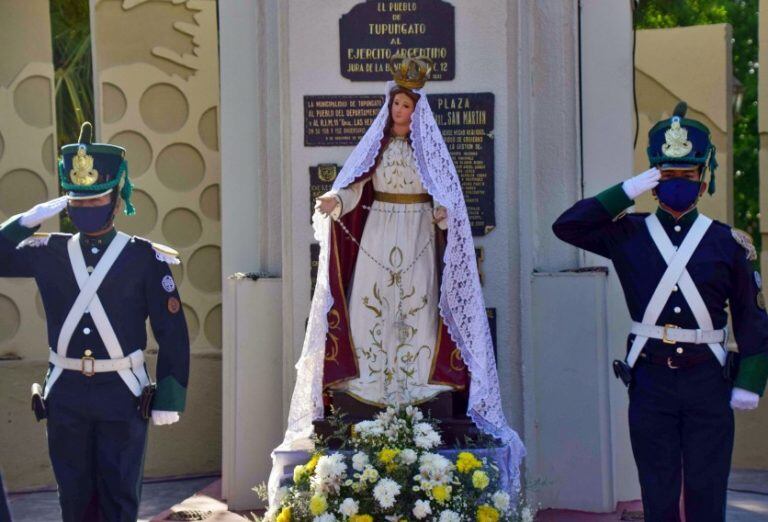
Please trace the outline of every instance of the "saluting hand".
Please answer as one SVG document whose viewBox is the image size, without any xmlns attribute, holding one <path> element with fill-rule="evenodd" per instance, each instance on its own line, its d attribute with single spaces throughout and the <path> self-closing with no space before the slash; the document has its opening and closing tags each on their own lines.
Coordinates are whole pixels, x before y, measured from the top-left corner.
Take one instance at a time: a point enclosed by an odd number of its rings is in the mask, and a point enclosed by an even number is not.
<svg viewBox="0 0 768 522">
<path fill-rule="evenodd" d="M 732 391 L 732 396 L 730 404 L 733 409 L 738 410 L 750 410 L 755 409 L 758 405 L 759 399 L 759 395 L 753 392 L 739 388 L 734 388 Z"/>
<path fill-rule="evenodd" d="M 653 189 L 658 185 L 661 175 L 660 171 L 655 167 L 650 169 L 623 182 L 622 187 L 627 196 L 631 199 L 635 199 L 643 193 Z"/>
<path fill-rule="evenodd" d="M 61 196 L 61 197 L 36 205 L 22 214 L 20 218 L 20 224 L 25 227 L 29 228 L 33 228 L 39 225 L 45 221 L 59 214 L 67 205 L 67 196 Z"/>
</svg>

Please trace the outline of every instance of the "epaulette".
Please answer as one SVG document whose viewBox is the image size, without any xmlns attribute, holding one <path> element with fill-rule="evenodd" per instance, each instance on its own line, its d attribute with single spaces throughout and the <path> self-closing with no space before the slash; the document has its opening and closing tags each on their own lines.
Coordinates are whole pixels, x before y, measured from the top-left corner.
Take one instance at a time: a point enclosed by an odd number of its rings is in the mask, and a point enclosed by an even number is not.
<svg viewBox="0 0 768 522">
<path fill-rule="evenodd" d="M 162 261 L 172 265 L 177 265 L 181 263 L 179 256 L 179 252 L 172 248 L 165 245 L 153 242 L 151 245 L 155 253 L 156 258 L 160 261 Z"/>
<path fill-rule="evenodd" d="M 163 244 L 153 242 L 147 239 L 138 236 L 134 236 L 132 241 L 140 240 L 139 241 L 152 249 L 157 260 L 172 265 L 179 265 L 181 262 L 179 258 L 179 252 Z"/>
<path fill-rule="evenodd" d="M 47 246 L 51 238 L 60 236 L 61 237 L 68 238 L 72 236 L 70 234 L 56 233 L 47 233 L 37 232 L 25 239 L 18 244 L 16 248 L 19 249 L 27 247 L 35 248 L 40 247 Z"/>
<path fill-rule="evenodd" d="M 745 249 L 746 253 L 746 258 L 751 261 L 757 260 L 757 253 L 751 235 L 739 229 L 731 228 L 731 234 L 734 239 L 739 245 Z"/>
</svg>

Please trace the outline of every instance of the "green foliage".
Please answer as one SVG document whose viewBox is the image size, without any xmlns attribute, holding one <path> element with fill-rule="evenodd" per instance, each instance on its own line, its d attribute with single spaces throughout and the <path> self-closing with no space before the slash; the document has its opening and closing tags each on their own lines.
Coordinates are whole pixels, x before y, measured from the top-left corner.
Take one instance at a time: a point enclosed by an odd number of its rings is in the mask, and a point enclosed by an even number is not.
<svg viewBox="0 0 768 522">
<path fill-rule="evenodd" d="M 734 114 L 733 137 L 734 159 L 734 202 L 735 226 L 748 232 L 754 239 L 756 248 L 760 251 L 761 245 L 759 230 L 759 169 L 758 158 L 759 147 L 757 92 L 758 73 L 758 14 L 759 0 L 641 0 L 635 13 L 635 27 L 639 29 L 648 28 L 662 28 L 721 23 L 729 23 L 732 28 L 732 46 L 733 74 L 743 86 L 743 99 L 740 109 Z"/>
<path fill-rule="evenodd" d="M 94 122 L 92 68 L 89 10 L 89 0 L 58 0 L 50 2 L 51 29 L 53 53 L 57 140 L 59 146 L 77 141 L 81 124 L 85 121 Z M 61 219 L 61 230 L 65 232 L 77 232 L 67 215 Z"/>
<path fill-rule="evenodd" d="M 88 0 L 58 0 L 50 4 L 54 67 L 55 71 L 55 87 L 57 122 L 57 136 L 59 145 L 77 141 L 80 126 L 84 120 L 93 121 L 93 100 L 90 28 Z"/>
</svg>

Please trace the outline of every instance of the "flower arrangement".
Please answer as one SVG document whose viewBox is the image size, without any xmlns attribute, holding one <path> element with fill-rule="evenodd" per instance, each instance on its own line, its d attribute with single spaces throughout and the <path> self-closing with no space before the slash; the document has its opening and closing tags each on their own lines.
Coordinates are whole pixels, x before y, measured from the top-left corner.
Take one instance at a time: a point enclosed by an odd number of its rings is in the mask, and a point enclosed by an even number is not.
<svg viewBox="0 0 768 522">
<path fill-rule="evenodd" d="M 262 520 L 268 522 L 501 522 L 533 521 L 536 511 L 522 501 L 513 504 L 510 495 L 499 488 L 499 468 L 487 458 L 479 458 L 471 451 L 461 451 L 453 461 L 434 451 L 441 443 L 441 436 L 433 421 L 426 419 L 418 408 L 410 406 L 403 408 L 388 408 L 373 420 L 360 422 L 351 426 L 350 451 L 332 453 L 317 451 L 307 463 L 294 468 L 292 485 L 280 488 L 276 501 Z"/>
</svg>

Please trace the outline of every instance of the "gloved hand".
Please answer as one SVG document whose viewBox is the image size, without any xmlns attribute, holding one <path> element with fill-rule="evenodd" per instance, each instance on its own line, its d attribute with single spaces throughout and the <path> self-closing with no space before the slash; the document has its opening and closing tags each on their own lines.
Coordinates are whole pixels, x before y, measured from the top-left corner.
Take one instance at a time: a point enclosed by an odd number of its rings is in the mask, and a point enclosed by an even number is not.
<svg viewBox="0 0 768 522">
<path fill-rule="evenodd" d="M 731 407 L 735 410 L 750 410 L 755 409 L 758 405 L 759 399 L 759 395 L 753 392 L 739 388 L 734 388 L 732 391 L 732 397 L 730 403 Z"/>
<path fill-rule="evenodd" d="M 654 167 L 623 182 L 622 187 L 627 196 L 633 200 L 645 192 L 653 189 L 658 185 L 661 174 L 657 168 Z"/>
<path fill-rule="evenodd" d="M 29 228 L 33 228 L 39 225 L 48 219 L 58 215 L 67 205 L 67 196 L 61 196 L 61 197 L 36 205 L 22 214 L 20 218 L 20 224 L 25 227 Z"/>
<path fill-rule="evenodd" d="M 179 421 L 180 417 L 178 412 L 174 411 L 152 410 L 151 415 L 154 426 L 169 425 L 175 423 Z"/>
</svg>

